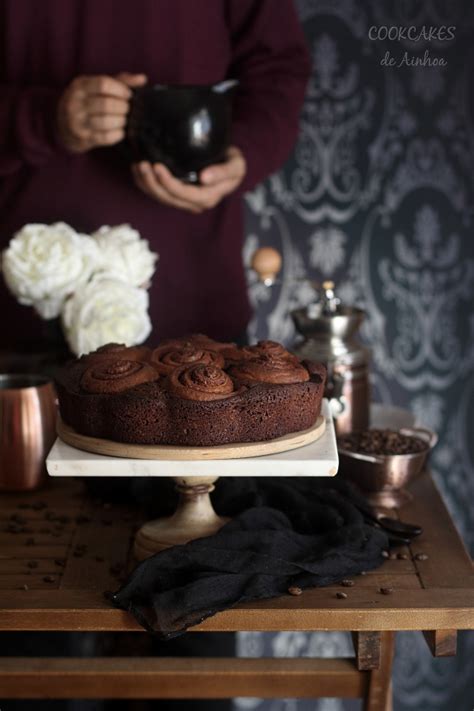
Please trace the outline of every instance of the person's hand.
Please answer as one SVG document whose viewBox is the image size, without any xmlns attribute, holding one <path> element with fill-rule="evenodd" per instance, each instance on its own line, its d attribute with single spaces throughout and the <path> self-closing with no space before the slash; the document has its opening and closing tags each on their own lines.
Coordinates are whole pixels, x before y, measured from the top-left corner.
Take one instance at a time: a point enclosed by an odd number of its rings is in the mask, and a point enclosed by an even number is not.
<svg viewBox="0 0 474 711">
<path fill-rule="evenodd" d="M 200 174 L 201 185 L 192 185 L 186 184 L 172 175 L 165 165 L 158 163 L 153 165 L 147 162 L 141 162 L 132 166 L 133 176 L 136 184 L 144 193 L 163 204 L 181 209 L 197 214 L 214 207 L 226 196 L 236 190 L 242 181 L 246 173 L 246 162 L 241 151 L 236 147 L 229 147 L 225 162 L 207 167 Z"/>
<path fill-rule="evenodd" d="M 81 153 L 96 147 L 116 144 L 124 138 L 126 121 L 130 106 L 131 89 L 146 84 L 146 75 L 122 73 L 114 77 L 106 75 L 86 76 L 79 76 L 71 82 L 62 95 L 58 103 L 57 125 L 60 141 L 67 150 L 74 153 Z"/>
</svg>

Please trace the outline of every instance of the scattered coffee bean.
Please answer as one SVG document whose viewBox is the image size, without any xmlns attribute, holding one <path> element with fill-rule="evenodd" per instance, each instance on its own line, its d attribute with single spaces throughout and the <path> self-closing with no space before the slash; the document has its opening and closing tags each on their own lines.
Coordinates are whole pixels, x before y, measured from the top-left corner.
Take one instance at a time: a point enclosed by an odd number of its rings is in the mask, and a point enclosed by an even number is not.
<svg viewBox="0 0 474 711">
<path fill-rule="evenodd" d="M 52 583 L 55 582 L 55 578 L 54 577 L 50 575 L 47 575 L 43 577 L 43 581 L 48 583 Z"/>
<path fill-rule="evenodd" d="M 48 511 L 44 514 L 44 518 L 48 521 L 55 521 L 57 517 L 57 516 L 54 512 Z"/>
<path fill-rule="evenodd" d="M 66 563 L 67 562 L 63 559 L 55 559 L 54 562 L 55 565 L 59 567 L 65 567 Z"/>
<path fill-rule="evenodd" d="M 390 555 L 388 551 L 384 550 L 382 552 L 382 557 L 388 559 Z"/>
<path fill-rule="evenodd" d="M 39 502 L 35 502 L 31 505 L 31 509 L 38 511 L 42 510 L 48 507 L 46 503 L 42 501 L 37 501 Z"/>
<path fill-rule="evenodd" d="M 379 587 L 379 592 L 384 595 L 388 595 L 393 593 L 394 591 L 395 590 L 391 587 L 381 587 L 380 589 Z"/>
<path fill-rule="evenodd" d="M 57 517 L 56 521 L 61 524 L 66 524 L 70 523 L 71 520 L 69 516 L 61 516 Z"/>
<path fill-rule="evenodd" d="M 73 557 L 77 558 L 81 558 L 84 557 L 84 553 L 80 551 L 74 551 L 73 553 Z"/>
<path fill-rule="evenodd" d="M 303 591 L 300 587 L 296 586 L 290 586 L 288 589 L 288 593 L 292 595 L 297 596 L 301 595 Z"/>
<path fill-rule="evenodd" d="M 390 553 L 389 558 L 391 560 L 396 560 L 397 558 L 397 554 L 395 553 Z"/>
<path fill-rule="evenodd" d="M 10 516 L 10 520 L 21 525 L 23 525 L 27 523 L 27 519 L 19 514 L 13 514 Z"/>
<path fill-rule="evenodd" d="M 116 563 L 111 566 L 110 565 L 109 572 L 114 576 L 119 576 L 123 569 L 123 565 L 120 563 Z"/>
<path fill-rule="evenodd" d="M 20 586 L 19 589 L 25 590 L 25 591 L 29 590 L 29 586 L 26 584 L 24 584 Z"/>
<path fill-rule="evenodd" d="M 35 539 L 32 537 L 26 539 L 25 544 L 27 546 L 31 546 L 35 545 Z"/>
<path fill-rule="evenodd" d="M 28 561 L 27 563 L 27 567 L 31 569 L 34 569 L 38 567 L 38 562 L 36 561 Z"/>
<path fill-rule="evenodd" d="M 82 515 L 78 515 L 75 520 L 78 525 L 86 524 L 91 522 L 91 518 L 88 516 Z"/>
<path fill-rule="evenodd" d="M 398 553 L 397 556 L 398 559 L 401 560 L 408 560 L 408 555 L 404 553 Z"/>
<path fill-rule="evenodd" d="M 336 595 L 337 598 L 340 599 L 346 599 L 348 597 L 346 593 L 342 592 L 337 592 Z"/>
<path fill-rule="evenodd" d="M 104 562 L 104 560 L 105 560 L 103 556 L 98 555 L 94 557 L 97 562 Z"/>
<path fill-rule="evenodd" d="M 414 556 L 416 561 L 425 561 L 429 559 L 429 556 L 426 554 L 422 553 L 418 553 Z"/>
<path fill-rule="evenodd" d="M 350 579 L 345 579 L 341 581 L 341 585 L 345 587 L 351 587 L 355 585 L 354 581 Z"/>
</svg>

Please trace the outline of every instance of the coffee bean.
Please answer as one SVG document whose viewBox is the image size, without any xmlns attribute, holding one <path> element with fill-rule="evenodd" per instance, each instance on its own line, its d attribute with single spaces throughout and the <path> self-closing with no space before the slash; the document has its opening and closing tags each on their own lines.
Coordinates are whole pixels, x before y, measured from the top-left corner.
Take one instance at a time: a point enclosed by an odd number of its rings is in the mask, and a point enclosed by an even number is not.
<svg viewBox="0 0 474 711">
<path fill-rule="evenodd" d="M 116 563 L 111 566 L 110 565 L 109 572 L 114 576 L 119 576 L 123 569 L 123 565 L 120 563 Z"/>
<path fill-rule="evenodd" d="M 38 567 L 38 562 L 36 561 L 28 561 L 27 563 L 27 567 L 31 569 L 34 569 Z"/>
<path fill-rule="evenodd" d="M 403 553 L 398 553 L 397 556 L 398 559 L 401 560 L 406 560 L 410 557 L 407 554 Z"/>
<path fill-rule="evenodd" d="M 103 556 L 98 555 L 94 557 L 97 562 L 104 562 L 104 560 L 105 560 Z"/>
<path fill-rule="evenodd" d="M 429 556 L 426 554 L 422 553 L 418 553 L 414 556 L 416 561 L 425 561 L 429 559 Z"/>
<path fill-rule="evenodd" d="M 38 511 L 42 510 L 48 507 L 46 503 L 42 501 L 37 501 L 39 502 L 35 502 L 31 505 L 31 509 Z"/>
<path fill-rule="evenodd" d="M 27 546 L 31 546 L 35 545 L 35 539 L 32 537 L 26 539 L 25 544 Z"/>
<path fill-rule="evenodd" d="M 346 599 L 348 597 L 346 593 L 342 592 L 337 592 L 336 595 L 337 598 L 340 599 Z"/>
<path fill-rule="evenodd" d="M 384 595 L 388 595 L 393 593 L 394 591 L 395 590 L 391 587 L 381 587 L 380 589 L 379 587 L 379 592 Z"/>
<path fill-rule="evenodd" d="M 45 576 L 44 575 L 43 580 L 44 582 L 51 583 L 55 582 L 55 578 L 53 576 L 49 575 Z"/>
<path fill-rule="evenodd" d="M 388 559 L 390 555 L 388 551 L 384 550 L 382 552 L 382 557 Z"/>
<path fill-rule="evenodd" d="M 54 562 L 58 567 L 65 567 L 66 563 L 67 562 L 63 559 L 55 559 Z"/>
<path fill-rule="evenodd" d="M 349 579 L 345 579 L 341 581 L 341 585 L 345 587 L 351 587 L 355 585 L 354 581 Z"/>
<path fill-rule="evenodd" d="M 20 586 L 19 589 L 25 590 L 25 591 L 29 590 L 29 586 L 26 584 L 24 584 Z"/>
<path fill-rule="evenodd" d="M 353 452 L 359 452 L 369 454 L 393 455 L 402 454 L 415 453 L 423 451 L 427 449 L 427 443 L 420 438 L 405 435 L 393 430 L 372 429 L 364 431 L 345 435 L 339 438 L 338 445 L 344 449 Z"/>
<path fill-rule="evenodd" d="M 300 587 L 294 586 L 290 586 L 288 589 L 289 594 L 296 596 L 297 596 L 301 595 L 303 591 Z"/>
<path fill-rule="evenodd" d="M 82 515 L 78 515 L 75 520 L 78 525 L 86 524 L 91 522 L 91 518 L 88 516 Z"/>
<path fill-rule="evenodd" d="M 17 524 L 15 523 L 11 523 L 6 527 L 5 531 L 14 534 L 22 533 L 23 532 L 23 528 Z"/>
</svg>

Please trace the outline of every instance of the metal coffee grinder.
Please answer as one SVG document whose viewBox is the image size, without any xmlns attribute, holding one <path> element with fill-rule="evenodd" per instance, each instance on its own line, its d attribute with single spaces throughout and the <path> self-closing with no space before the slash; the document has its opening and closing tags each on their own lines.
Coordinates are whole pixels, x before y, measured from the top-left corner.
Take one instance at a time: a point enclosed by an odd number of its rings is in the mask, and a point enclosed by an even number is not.
<svg viewBox="0 0 474 711">
<path fill-rule="evenodd" d="M 299 357 L 321 361 L 327 366 L 328 378 L 325 395 L 329 399 L 335 420 L 336 430 L 338 435 L 353 431 L 367 429 L 369 425 L 369 408 L 370 398 L 369 369 L 370 351 L 357 340 L 357 333 L 365 316 L 365 312 L 357 307 L 342 305 L 335 293 L 334 282 L 324 281 L 318 292 L 320 299 L 304 308 L 294 310 L 291 314 L 297 329 L 304 339 L 297 341 L 293 350 Z"/>
<path fill-rule="evenodd" d="M 297 330 L 302 337 L 298 339 L 292 349 L 298 357 L 323 362 L 328 369 L 328 378 L 325 395 L 329 400 L 335 421 L 336 433 L 340 435 L 353 431 L 367 429 L 369 425 L 369 412 L 370 396 L 369 373 L 370 350 L 359 342 L 357 335 L 366 313 L 357 307 L 342 304 L 335 291 L 334 282 L 326 281 L 319 285 L 312 283 L 317 295 L 316 301 L 306 307 L 294 310 L 291 314 Z M 252 266 L 267 287 L 274 283 L 281 266 L 281 257 L 277 251 L 270 248 L 263 248 L 256 251 L 252 260 Z"/>
</svg>

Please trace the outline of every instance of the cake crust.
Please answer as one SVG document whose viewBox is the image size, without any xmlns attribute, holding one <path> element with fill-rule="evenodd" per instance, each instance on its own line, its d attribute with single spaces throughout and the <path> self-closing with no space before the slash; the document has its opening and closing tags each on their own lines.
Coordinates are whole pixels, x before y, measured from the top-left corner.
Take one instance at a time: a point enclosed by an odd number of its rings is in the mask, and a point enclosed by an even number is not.
<svg viewBox="0 0 474 711">
<path fill-rule="evenodd" d="M 266 341 L 251 347 L 239 348 L 231 344 L 221 344 L 201 335 L 176 339 L 161 346 L 158 356 L 166 352 L 166 368 L 153 350 L 143 349 L 136 358 L 141 367 L 131 366 L 128 349 L 111 349 L 109 360 L 106 346 L 102 348 L 98 360 L 91 354 L 71 362 L 62 369 L 56 379 L 60 411 L 63 421 L 81 434 L 125 443 L 184 446 L 210 446 L 271 440 L 291 433 L 305 430 L 314 425 L 320 412 L 326 374 L 323 364 L 299 360 L 278 344 Z M 189 351 L 218 354 L 216 358 L 206 356 L 197 361 Z M 137 355 L 136 349 L 130 349 L 130 354 Z M 121 372 L 127 380 L 121 383 Z"/>
</svg>

